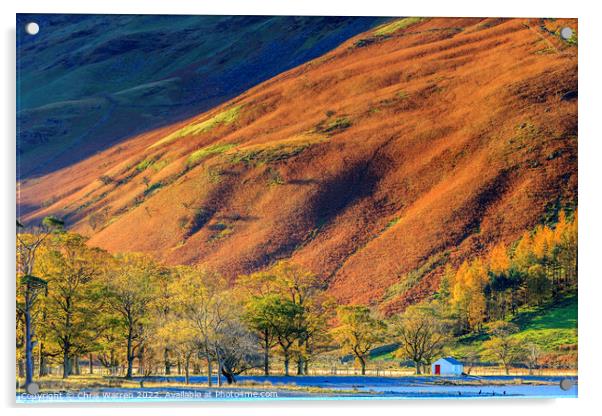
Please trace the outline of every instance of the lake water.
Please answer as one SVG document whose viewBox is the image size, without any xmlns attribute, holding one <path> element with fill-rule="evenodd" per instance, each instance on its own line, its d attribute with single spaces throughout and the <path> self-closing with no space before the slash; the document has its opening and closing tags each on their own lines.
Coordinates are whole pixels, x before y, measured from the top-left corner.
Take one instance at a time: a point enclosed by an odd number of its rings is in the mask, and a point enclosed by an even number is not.
<svg viewBox="0 0 602 416">
<path fill-rule="evenodd" d="M 278 376 L 239 376 L 237 388 L 210 388 L 198 384 L 206 382 L 206 377 L 191 377 L 191 387 L 104 388 L 84 390 L 73 392 L 54 392 L 46 395 L 34 396 L 23 394 L 17 394 L 17 402 L 23 403 L 44 402 L 135 402 L 189 401 L 266 400 L 309 400 L 324 399 L 328 400 L 369 399 L 383 400 L 392 399 L 428 399 L 541 398 L 576 398 L 578 393 L 577 377 L 569 377 L 575 384 L 568 390 L 560 389 L 560 382 L 564 377 L 520 376 L 526 382 L 542 382 L 551 383 L 544 385 L 513 384 L 518 377 L 513 376 L 475 377 L 401 377 L 315 376 L 290 377 Z M 329 390 L 326 392 L 313 392 L 289 390 L 278 386 L 295 385 L 299 387 L 317 387 Z M 183 377 L 148 377 L 147 381 L 185 382 Z M 476 386 L 441 384 L 443 382 L 454 382 L 479 380 L 480 384 Z M 272 387 L 268 388 L 255 384 L 270 383 Z"/>
</svg>

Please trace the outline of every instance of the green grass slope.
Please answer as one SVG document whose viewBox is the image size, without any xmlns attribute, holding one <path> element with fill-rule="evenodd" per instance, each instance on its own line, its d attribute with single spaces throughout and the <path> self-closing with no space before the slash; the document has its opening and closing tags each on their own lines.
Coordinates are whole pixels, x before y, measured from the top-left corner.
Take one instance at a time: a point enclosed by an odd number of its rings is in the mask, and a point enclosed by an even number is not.
<svg viewBox="0 0 602 416">
<path fill-rule="evenodd" d="M 567 346 L 577 344 L 577 326 L 578 304 L 576 295 L 570 295 L 558 302 L 536 308 L 527 309 L 520 311 L 513 320 L 519 327 L 521 331 L 513 336 L 525 344 L 532 343 L 538 345 L 543 351 L 548 351 Z"/>
<path fill-rule="evenodd" d="M 544 354 L 548 353 L 574 351 L 578 342 L 577 332 L 578 312 L 577 294 L 570 294 L 555 302 L 551 302 L 540 306 L 522 309 L 510 320 L 519 327 L 519 331 L 512 336 L 522 345 L 535 344 Z M 448 350 L 449 355 L 461 358 L 468 356 L 470 350 L 482 353 L 482 343 L 490 338 L 487 332 L 475 334 L 469 334 L 458 338 L 456 343 Z M 393 350 L 371 355 L 369 359 L 379 361 L 398 361 Z"/>
</svg>

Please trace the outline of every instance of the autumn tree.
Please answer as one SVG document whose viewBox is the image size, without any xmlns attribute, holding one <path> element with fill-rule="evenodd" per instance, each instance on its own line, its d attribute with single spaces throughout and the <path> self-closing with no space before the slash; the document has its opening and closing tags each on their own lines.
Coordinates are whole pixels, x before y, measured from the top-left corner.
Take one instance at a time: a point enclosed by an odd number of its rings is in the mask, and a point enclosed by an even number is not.
<svg viewBox="0 0 602 416">
<path fill-rule="evenodd" d="M 171 268 L 163 266 L 159 266 L 156 273 L 155 284 L 156 296 L 150 304 L 151 324 L 151 330 L 155 333 L 161 329 L 164 323 L 173 320 L 174 316 L 174 309 L 171 288 L 176 275 Z M 161 357 L 165 374 L 167 375 L 171 374 L 172 362 L 172 352 L 169 343 L 161 343 L 161 345 L 153 345 L 158 349 L 157 354 Z"/>
<path fill-rule="evenodd" d="M 419 305 L 408 307 L 402 315 L 393 321 L 393 335 L 399 342 L 400 346 L 397 352 L 397 356 L 410 360 L 414 362 L 416 374 L 421 374 L 421 366 L 429 366 L 435 358 L 441 354 L 450 332 L 450 326 L 442 316 L 440 311 L 433 305 Z"/>
<path fill-rule="evenodd" d="M 327 320 L 332 317 L 333 308 L 331 299 L 324 295 L 324 284 L 315 274 L 299 265 L 288 261 L 280 261 L 267 270 L 238 278 L 238 286 L 247 291 L 246 312 L 246 322 L 257 335 L 261 343 L 264 357 L 264 373 L 269 374 L 269 351 L 276 345 L 285 360 L 285 373 L 288 374 L 290 361 L 293 356 L 296 360 L 298 376 L 307 372 L 310 360 L 328 343 L 326 324 Z"/>
<path fill-rule="evenodd" d="M 562 289 L 570 289 L 576 287 L 577 279 L 577 257 L 578 235 L 578 215 L 576 210 L 571 221 L 563 210 L 559 215 L 559 220 L 556 226 L 554 238 L 557 249 L 555 253 L 555 259 L 557 263 L 558 283 Z"/>
<path fill-rule="evenodd" d="M 298 362 L 298 374 L 303 374 L 307 375 L 309 371 L 309 364 L 320 354 L 330 349 L 332 345 L 332 337 L 329 328 L 329 322 L 334 319 L 336 312 L 335 302 L 333 298 L 322 292 L 312 300 L 311 306 L 307 307 L 303 321 L 303 331 L 302 333 L 304 341 L 300 346 L 297 353 L 301 358 Z"/>
<path fill-rule="evenodd" d="M 98 311 L 103 301 L 99 298 L 100 286 L 99 278 L 103 272 L 102 266 L 108 254 L 98 249 L 87 248 L 85 237 L 75 234 L 64 233 L 51 239 L 45 254 L 41 259 L 39 267 L 48 283 L 48 293 L 45 298 L 46 312 L 45 326 L 51 338 L 55 343 L 62 357 L 63 369 L 63 378 L 67 378 L 72 372 L 73 360 L 90 351 L 94 344 L 96 339 L 102 331 L 98 317 Z"/>
<path fill-rule="evenodd" d="M 467 330 L 479 329 L 486 318 L 486 301 L 484 293 L 484 289 L 488 281 L 488 277 L 487 272 L 481 260 L 476 259 L 469 264 L 466 260 L 459 268 L 453 280 L 452 297 L 451 303 L 459 315 L 462 322 Z"/>
<path fill-rule="evenodd" d="M 337 310 L 337 318 L 340 324 L 333 331 L 334 337 L 341 346 L 343 353 L 352 354 L 359 363 L 361 367 L 361 374 L 365 376 L 366 360 L 369 352 L 377 343 L 382 341 L 386 327 L 383 321 L 374 316 L 369 307 L 357 305 L 350 305 L 348 306 L 340 306 Z"/>
<path fill-rule="evenodd" d="M 278 346 L 283 357 L 284 369 L 284 373 L 287 377 L 290 373 L 290 363 L 293 344 L 297 341 L 304 330 L 302 323 L 304 319 L 304 311 L 302 307 L 290 300 L 277 295 L 273 295 L 266 299 L 266 313 L 270 318 L 272 330 Z"/>
<path fill-rule="evenodd" d="M 332 316 L 332 301 L 324 293 L 325 286 L 323 281 L 314 273 L 297 264 L 287 261 L 280 261 L 269 271 L 276 276 L 276 291 L 287 300 L 298 306 L 300 313 L 297 317 L 297 339 L 294 346 L 297 368 L 297 375 L 305 374 L 308 370 L 308 363 L 312 357 L 319 349 L 320 344 L 326 340 L 326 320 Z"/>
<path fill-rule="evenodd" d="M 34 275 L 37 255 L 40 248 L 52 232 L 63 230 L 64 222 L 55 217 L 50 216 L 43 219 L 40 225 L 27 229 L 17 219 L 17 283 L 17 316 L 23 317 L 24 327 L 25 367 L 25 386 L 29 385 L 33 380 L 33 352 L 35 335 L 34 330 L 34 322 L 36 318 L 36 307 L 39 295 L 47 289 L 47 282 L 43 279 Z"/>
<path fill-rule="evenodd" d="M 100 325 L 104 328 L 97 340 L 96 352 L 98 361 L 109 371 L 111 375 L 116 375 L 119 367 L 125 356 L 122 352 L 123 346 L 127 339 L 127 336 L 122 329 L 123 323 L 122 319 L 117 315 L 109 311 L 103 309 L 99 317 L 101 322 Z"/>
<path fill-rule="evenodd" d="M 277 343 L 275 329 L 273 325 L 272 317 L 273 309 L 272 311 L 273 299 L 265 295 L 263 296 L 252 296 L 247 302 L 245 306 L 246 308 L 244 316 L 245 321 L 250 329 L 254 331 L 263 351 L 263 365 L 264 375 L 268 376 L 270 372 L 270 351 Z"/>
<path fill-rule="evenodd" d="M 272 273 L 263 271 L 245 275 L 240 275 L 235 288 L 241 292 L 240 298 L 244 299 L 244 310 L 243 318 L 247 325 L 255 334 L 263 352 L 263 365 L 264 375 L 268 376 L 270 373 L 270 350 L 277 345 L 274 329 L 272 325 L 271 306 L 271 299 L 269 295 L 275 292 L 276 288 L 276 276 Z"/>
<path fill-rule="evenodd" d="M 138 355 L 148 335 L 150 305 L 156 294 L 156 288 L 154 283 L 157 272 L 157 266 L 149 257 L 139 254 L 121 254 L 116 257 L 117 262 L 113 270 L 109 272 L 106 281 L 106 297 L 109 307 L 117 316 L 119 325 L 125 333 L 126 343 L 126 353 L 127 367 L 126 378 L 132 378 L 133 361 Z"/>
<path fill-rule="evenodd" d="M 157 334 L 158 338 L 163 345 L 178 356 L 184 364 L 185 378 L 185 383 L 190 384 L 190 367 L 192 358 L 201 350 L 201 339 L 197 336 L 198 333 L 192 325 L 191 321 L 174 317 L 170 317 L 168 321 L 163 321 L 161 326 L 157 330 Z"/>
<path fill-rule="evenodd" d="M 510 267 L 511 261 L 508 252 L 507 248 L 504 244 L 500 242 L 494 246 L 489 255 L 489 269 L 492 273 L 496 274 L 500 274 L 506 272 Z"/>
<path fill-rule="evenodd" d="M 176 277 L 172 283 L 172 292 L 176 305 L 176 313 L 194 329 L 196 337 L 199 341 L 199 348 L 207 363 L 207 377 L 208 385 L 212 386 L 212 364 L 215 358 L 215 349 L 217 334 L 226 321 L 222 313 L 228 302 L 227 298 L 221 293 L 226 284 L 223 278 L 218 274 L 205 268 L 180 266 L 176 270 Z M 220 370 L 218 368 L 218 382 L 221 382 Z"/>
</svg>

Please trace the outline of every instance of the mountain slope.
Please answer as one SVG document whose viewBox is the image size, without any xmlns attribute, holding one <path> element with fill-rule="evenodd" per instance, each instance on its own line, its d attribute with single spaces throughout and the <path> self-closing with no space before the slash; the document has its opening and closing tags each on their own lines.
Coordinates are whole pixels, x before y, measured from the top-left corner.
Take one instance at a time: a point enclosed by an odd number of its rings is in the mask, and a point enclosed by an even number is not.
<svg viewBox="0 0 602 416">
<path fill-rule="evenodd" d="M 202 263 L 219 270 L 230 278 L 265 267 L 279 258 L 292 258 L 328 280 L 330 292 L 341 301 L 380 304 L 386 311 L 395 311 L 434 292 L 445 263 L 455 264 L 483 252 L 499 241 L 510 242 L 561 207 L 577 205 L 577 47 L 553 34 L 557 28 L 576 21 L 513 19 L 403 19 L 362 34 L 319 58 L 272 78 L 213 110 L 177 124 L 145 133 L 69 168 L 54 173 L 21 188 L 22 204 L 47 205 L 26 217 L 29 221 L 51 213 L 65 217 L 73 229 L 91 236 L 90 243 L 115 251 L 144 251 L 170 263 Z M 77 190 L 56 195 L 62 188 Z"/>
<path fill-rule="evenodd" d="M 17 39 L 18 91 L 17 112 L 19 168 L 18 178 L 23 179 L 52 171 L 86 158 L 132 135 L 185 118 L 218 105 L 266 79 L 318 56 L 383 20 L 378 18 L 257 16 L 195 16 L 18 14 L 17 19 L 18 35 Z M 42 30 L 35 36 L 26 35 L 22 28 L 30 21 L 38 22 Z"/>
</svg>

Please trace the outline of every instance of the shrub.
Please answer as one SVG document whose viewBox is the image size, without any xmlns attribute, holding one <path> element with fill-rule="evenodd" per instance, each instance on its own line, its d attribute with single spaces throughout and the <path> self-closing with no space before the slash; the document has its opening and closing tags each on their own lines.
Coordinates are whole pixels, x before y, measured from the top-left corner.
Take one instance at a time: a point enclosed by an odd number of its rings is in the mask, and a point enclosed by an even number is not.
<svg viewBox="0 0 602 416">
<path fill-rule="evenodd" d="M 303 143 L 299 144 L 279 144 L 279 145 L 262 148 L 253 148 L 240 150 L 233 155 L 230 160 L 233 163 L 237 163 L 242 162 L 248 165 L 256 165 L 281 161 L 291 158 L 298 155 L 311 145 L 309 143 Z"/>
<path fill-rule="evenodd" d="M 406 17 L 408 18 L 403 18 L 392 22 L 381 27 L 374 31 L 375 36 L 388 36 L 400 30 L 420 22 L 425 19 L 421 17 Z"/>
<path fill-rule="evenodd" d="M 113 183 L 114 179 L 107 175 L 101 175 L 99 178 L 100 181 L 105 185 L 109 185 Z"/>
<path fill-rule="evenodd" d="M 226 237 L 233 233 L 233 229 L 231 225 L 227 223 L 223 222 L 218 222 L 208 227 L 212 230 L 216 231 L 209 239 L 210 242 L 212 242 Z"/>
<path fill-rule="evenodd" d="M 212 155 L 219 154 L 231 149 L 237 145 L 233 143 L 224 143 L 226 144 L 217 143 L 197 150 L 190 155 L 187 160 L 187 165 L 193 165 L 197 164 L 207 157 Z"/>
<path fill-rule="evenodd" d="M 144 171 L 145 170 L 154 163 L 154 159 L 150 158 L 149 159 L 145 159 L 140 162 L 136 165 L 136 170 L 140 172 Z"/>
<path fill-rule="evenodd" d="M 319 123 L 316 127 L 316 131 L 323 133 L 333 133 L 342 131 L 350 127 L 351 123 L 348 117 L 340 117 L 330 121 L 323 121 Z"/>
<path fill-rule="evenodd" d="M 179 218 L 177 222 L 179 227 L 183 229 L 187 228 L 188 225 L 190 221 L 190 218 L 187 216 L 183 216 Z"/>
<path fill-rule="evenodd" d="M 367 46 L 376 42 L 378 40 L 372 37 L 370 38 L 364 38 L 360 39 L 354 43 L 354 47 L 359 48 L 361 48 Z"/>
<path fill-rule="evenodd" d="M 268 185 L 270 186 L 281 185 L 285 183 L 284 179 L 282 177 L 279 172 L 275 169 L 269 168 L 267 172 L 268 174 Z"/>
</svg>

